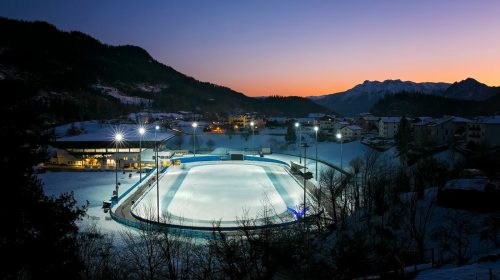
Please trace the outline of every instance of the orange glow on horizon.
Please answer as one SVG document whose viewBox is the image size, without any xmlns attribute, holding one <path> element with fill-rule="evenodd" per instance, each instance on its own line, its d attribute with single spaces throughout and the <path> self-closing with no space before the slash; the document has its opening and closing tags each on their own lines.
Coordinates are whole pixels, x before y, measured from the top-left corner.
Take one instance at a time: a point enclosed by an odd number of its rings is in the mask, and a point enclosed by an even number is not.
<svg viewBox="0 0 500 280">
<path fill-rule="evenodd" d="M 339 81 L 325 80 L 317 80 L 311 81 L 305 78 L 303 81 L 290 79 L 289 81 L 276 81 L 275 83 L 267 82 L 254 83 L 244 82 L 227 82 L 219 81 L 219 83 L 241 93 L 251 97 L 278 95 L 281 96 L 317 96 L 343 92 L 350 89 L 366 80 L 375 81 L 394 80 L 399 79 L 403 81 L 410 81 L 418 83 L 425 82 L 439 82 L 452 83 L 461 81 L 467 78 L 473 78 L 480 82 L 490 86 L 500 86 L 500 78 L 497 71 L 493 71 L 476 75 L 472 74 L 468 74 L 461 70 L 457 70 L 447 73 L 439 72 L 439 70 L 432 70 L 424 72 L 416 72 L 409 75 L 378 75 L 366 78 L 362 77 Z"/>
</svg>

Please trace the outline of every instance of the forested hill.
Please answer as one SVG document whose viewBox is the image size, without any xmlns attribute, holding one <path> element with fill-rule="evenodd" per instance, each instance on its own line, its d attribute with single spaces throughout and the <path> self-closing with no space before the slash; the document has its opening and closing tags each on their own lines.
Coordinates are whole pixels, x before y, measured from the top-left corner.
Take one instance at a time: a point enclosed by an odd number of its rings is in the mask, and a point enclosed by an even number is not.
<svg viewBox="0 0 500 280">
<path fill-rule="evenodd" d="M 0 18 L 0 79 L 2 94 L 19 94 L 39 103 L 40 111 L 56 121 L 107 117 L 114 116 L 148 106 L 161 111 L 169 111 L 186 110 L 204 112 L 219 112 L 241 110 L 292 116 L 310 112 L 326 112 L 326 109 L 303 98 L 284 98 L 254 99 L 225 87 L 205 82 L 201 82 L 155 60 L 144 49 L 134 46 L 109 46 L 81 32 L 62 32 L 52 25 L 44 22 L 27 22 Z M 293 107 L 288 106 L 293 103 Z"/>
<path fill-rule="evenodd" d="M 500 112 L 500 93 L 484 101 L 480 101 L 453 99 L 444 97 L 414 93 L 398 93 L 400 94 L 388 95 L 378 101 L 371 109 L 371 113 L 382 116 L 400 116 L 404 115 L 411 116 L 423 116 L 440 117 L 444 115 L 452 115 L 468 117 L 482 115 L 488 115 Z"/>
</svg>

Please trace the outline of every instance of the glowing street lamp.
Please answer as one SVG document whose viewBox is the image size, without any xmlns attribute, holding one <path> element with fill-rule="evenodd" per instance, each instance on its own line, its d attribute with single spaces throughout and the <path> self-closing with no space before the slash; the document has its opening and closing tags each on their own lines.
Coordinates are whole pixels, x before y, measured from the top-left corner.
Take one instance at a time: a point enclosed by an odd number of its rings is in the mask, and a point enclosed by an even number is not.
<svg viewBox="0 0 500 280">
<path fill-rule="evenodd" d="M 297 127 L 299 131 L 299 139 L 298 146 L 300 147 L 302 143 L 301 131 L 301 127 L 299 122 L 296 122 L 295 125 L 296 129 Z M 301 157 L 302 159 L 300 152 L 300 148 L 299 151 L 299 163 L 301 163 Z"/>
<path fill-rule="evenodd" d="M 141 156 L 142 150 L 142 138 L 145 133 L 145 128 L 141 126 L 138 130 L 140 137 L 139 157 L 140 165 L 139 164 L 140 182 L 142 179 L 142 154 Z"/>
<path fill-rule="evenodd" d="M 157 220 L 158 224 L 160 221 L 160 217 L 159 198 L 159 174 L 158 153 L 158 149 L 157 140 L 156 135 L 157 137 L 157 131 L 159 131 L 160 127 L 161 126 L 157 125 L 155 127 L 155 134 L 154 138 L 155 142 L 155 157 L 156 175 L 157 194 Z"/>
<path fill-rule="evenodd" d="M 115 136 L 115 185 L 116 195 L 118 195 L 118 188 L 119 190 L 118 181 L 118 143 L 122 141 L 123 139 L 123 135 L 120 133 L 116 133 Z"/>
<path fill-rule="evenodd" d="M 254 148 L 254 128 L 255 124 L 252 120 L 250 123 L 250 125 L 252 129 L 252 148 Z"/>
<path fill-rule="evenodd" d="M 193 131 L 193 156 L 196 156 L 196 129 L 198 125 L 196 122 L 194 122 L 192 123 Z"/>
<path fill-rule="evenodd" d="M 318 180 L 318 175 L 317 177 L 318 171 L 318 134 L 319 128 L 318 126 L 314 126 L 314 130 L 316 135 L 315 152 L 315 178 L 317 182 Z"/>
<path fill-rule="evenodd" d="M 336 137 L 340 142 L 341 143 L 340 148 L 341 155 L 340 156 L 340 166 L 341 172 L 340 177 L 342 182 L 342 175 L 343 171 L 342 164 L 343 163 L 342 160 L 342 155 L 343 151 L 342 150 L 342 146 L 343 142 L 342 135 L 339 131 L 336 135 Z"/>
</svg>

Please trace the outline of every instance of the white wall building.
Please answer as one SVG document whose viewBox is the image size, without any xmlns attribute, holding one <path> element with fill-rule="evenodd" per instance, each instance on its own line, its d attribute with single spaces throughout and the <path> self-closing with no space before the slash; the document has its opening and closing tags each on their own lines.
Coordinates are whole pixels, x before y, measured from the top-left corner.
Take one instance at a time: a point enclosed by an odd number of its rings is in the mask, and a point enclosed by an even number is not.
<svg viewBox="0 0 500 280">
<path fill-rule="evenodd" d="M 356 125 L 347 125 L 349 126 L 344 126 L 340 131 L 343 137 L 353 139 L 358 138 L 361 136 L 362 128 Z"/>
<path fill-rule="evenodd" d="M 485 145 L 489 147 L 495 147 L 500 146 L 500 116 L 490 116 L 486 117 L 479 117 L 475 119 L 471 122 L 467 123 L 466 140 L 467 142 L 471 142 L 480 145 Z"/>
<path fill-rule="evenodd" d="M 378 127 L 379 135 L 380 137 L 389 138 L 394 138 L 394 137 L 397 132 L 399 128 L 400 121 L 401 117 L 381 117 L 378 123 Z"/>
</svg>

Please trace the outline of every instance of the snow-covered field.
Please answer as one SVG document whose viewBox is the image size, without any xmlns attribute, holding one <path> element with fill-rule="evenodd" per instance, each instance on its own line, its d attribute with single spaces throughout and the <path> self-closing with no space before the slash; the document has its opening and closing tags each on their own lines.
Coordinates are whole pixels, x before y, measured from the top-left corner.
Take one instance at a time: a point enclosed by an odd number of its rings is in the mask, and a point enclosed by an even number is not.
<svg viewBox="0 0 500 280">
<path fill-rule="evenodd" d="M 160 182 L 160 208 L 163 214 L 168 216 L 172 219 L 171 223 L 179 223 L 186 226 L 198 226 L 211 227 L 214 221 L 221 221 L 222 226 L 237 226 L 237 219 L 262 217 L 262 211 L 265 206 L 271 206 L 277 215 L 284 216 L 288 222 L 293 219 L 293 215 L 288 211 L 287 207 L 293 208 L 301 203 L 303 195 L 303 189 L 287 171 L 280 165 L 267 163 L 246 161 L 231 161 L 227 162 L 199 162 L 184 164 L 184 167 L 175 166 L 170 168 Z M 136 204 L 135 213 L 147 217 L 148 213 L 156 213 L 156 192 L 154 187 Z"/>
<path fill-rule="evenodd" d="M 415 280 L 457 280 L 496 279 L 500 279 L 500 261 L 495 262 L 488 262 L 478 263 L 457 267 L 434 269 L 426 270 L 421 272 L 416 276 Z M 492 271 L 493 278 L 490 278 L 490 268 Z"/>
<path fill-rule="evenodd" d="M 103 200 L 109 200 L 115 187 L 115 172 L 86 172 L 50 172 L 39 174 L 38 176 L 44 184 L 44 190 L 47 195 L 57 196 L 62 193 L 69 192 L 73 192 L 78 204 L 83 206 L 88 200 L 89 204 L 87 215 L 80 223 L 81 226 L 87 226 L 91 224 L 95 224 L 104 232 L 111 233 L 115 233 L 126 228 L 110 219 L 109 213 L 104 213 L 102 206 Z M 118 179 L 120 186 L 119 192 L 123 193 L 139 180 L 139 174 L 135 172 L 118 172 Z M 129 177 L 130 173 L 133 176 Z"/>
</svg>

